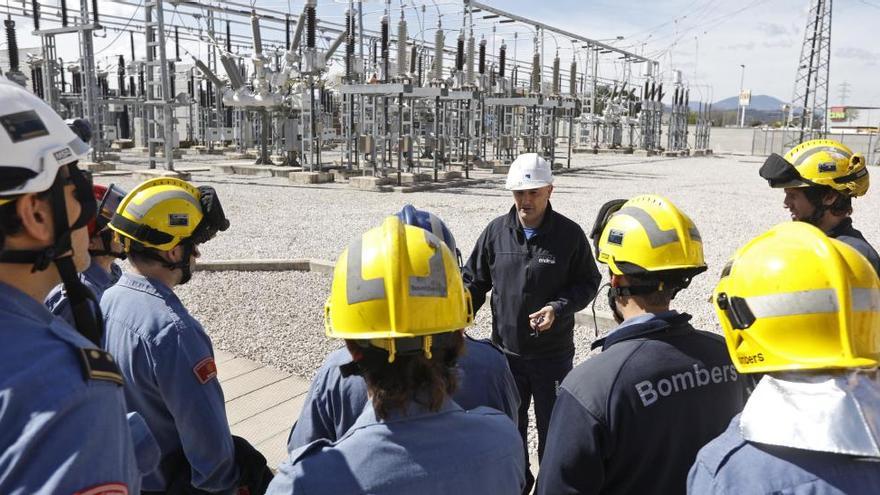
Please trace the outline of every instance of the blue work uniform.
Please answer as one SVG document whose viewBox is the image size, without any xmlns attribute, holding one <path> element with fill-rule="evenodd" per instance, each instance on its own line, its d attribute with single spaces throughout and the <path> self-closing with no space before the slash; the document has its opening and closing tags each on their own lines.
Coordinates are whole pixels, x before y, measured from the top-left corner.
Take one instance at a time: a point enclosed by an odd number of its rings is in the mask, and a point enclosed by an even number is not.
<svg viewBox="0 0 880 495">
<path fill-rule="evenodd" d="M 400 494 L 412 495 L 485 494 L 512 495 L 521 493 L 524 482 L 524 456 L 522 443 L 516 428 L 507 416 L 493 409 L 482 407 L 466 411 L 449 398 L 437 413 L 411 402 L 406 413 L 395 411 L 384 421 L 377 418 L 372 403 L 368 403 L 352 427 L 336 443 L 326 439 L 318 440 L 293 451 L 281 465 L 267 492 L 272 495 L 291 494 Z"/>
<path fill-rule="evenodd" d="M 688 477 L 688 493 L 696 495 L 713 494 L 765 494 L 773 493 L 799 495 L 874 495 L 880 491 L 880 460 L 826 452 L 821 452 L 749 442 L 743 438 L 740 428 L 740 416 L 736 415 L 730 423 L 726 431 L 701 449 Z"/>
<path fill-rule="evenodd" d="M 239 478 L 233 442 L 225 413 L 223 393 L 217 379 L 212 343 L 200 324 L 189 314 L 173 291 L 158 281 L 132 273 L 125 273 L 114 286 L 106 290 L 100 304 L 105 322 L 105 347 L 117 358 L 126 380 L 125 395 L 129 409 L 141 413 L 155 437 L 164 460 L 183 452 L 191 467 L 191 485 L 205 491 L 220 492 L 235 489 Z M 165 490 L 173 474 L 160 468 L 143 477 L 143 488 L 146 492 Z"/>
<path fill-rule="evenodd" d="M 628 319 L 606 337 L 593 343 L 593 348 L 602 346 L 602 352 L 576 367 L 563 381 L 552 415 L 545 453 L 538 476 L 537 493 L 541 495 L 679 493 L 684 491 L 688 471 L 699 449 L 723 431 L 732 417 L 742 411 L 746 398 L 746 384 L 731 362 L 723 338 L 715 334 L 694 329 L 689 323 L 690 315 L 669 311 L 642 315 Z"/>
<path fill-rule="evenodd" d="M 79 274 L 80 281 L 95 295 L 95 300 L 99 302 L 105 290 L 117 282 L 123 272 L 117 263 L 111 263 L 111 273 L 108 274 L 93 258 L 87 269 Z M 72 326 L 76 326 L 69 300 L 64 289 L 63 284 L 59 284 L 50 291 L 49 295 L 45 298 L 45 303 L 51 312 L 67 321 Z M 96 307 L 95 312 L 100 311 L 100 308 Z"/>
<path fill-rule="evenodd" d="M 126 414 L 121 375 L 110 354 L 98 349 L 61 319 L 57 318 L 42 304 L 14 287 L 0 283 L 0 398 L 0 494 L 81 493 L 97 489 L 109 494 L 140 493 L 140 476 Z"/>
<path fill-rule="evenodd" d="M 834 238 L 843 242 L 849 245 L 855 249 L 866 258 L 874 269 L 876 273 L 880 276 L 880 256 L 874 248 L 867 241 L 861 232 L 853 227 L 852 223 L 852 218 L 848 217 L 842 220 L 838 225 L 833 228 L 827 233 L 828 237 Z"/>
<path fill-rule="evenodd" d="M 353 361 L 350 352 L 344 347 L 329 354 L 326 360 L 313 379 L 300 416 L 291 432 L 288 447 L 290 451 L 319 439 L 337 440 L 355 423 L 368 400 L 366 383 L 362 377 L 357 375 L 343 377 L 339 367 Z M 465 349 L 458 362 L 460 380 L 458 389 L 453 397 L 456 403 L 467 410 L 482 406 L 491 407 L 504 413 L 516 423 L 519 400 L 515 382 L 503 354 L 488 341 L 474 339 L 465 335 Z"/>
</svg>

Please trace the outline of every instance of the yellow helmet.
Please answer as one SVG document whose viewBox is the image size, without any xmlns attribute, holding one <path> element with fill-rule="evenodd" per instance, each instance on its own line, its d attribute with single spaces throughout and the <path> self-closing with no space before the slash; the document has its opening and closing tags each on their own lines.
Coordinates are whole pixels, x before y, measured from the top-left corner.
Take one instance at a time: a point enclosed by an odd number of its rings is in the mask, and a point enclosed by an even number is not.
<svg viewBox="0 0 880 495">
<path fill-rule="evenodd" d="M 614 275 L 636 275 L 661 272 L 693 276 L 706 270 L 701 239 L 698 230 L 690 219 L 666 198 L 656 195 L 643 195 L 627 200 L 614 200 L 607 203 L 601 209 L 591 234 L 595 244 L 597 261 L 608 265 Z"/>
<path fill-rule="evenodd" d="M 723 328 L 732 361 L 741 373 L 754 373 L 793 370 L 869 367 L 877 366 L 880 355 L 880 282 L 870 263 L 854 249 L 842 242 L 829 238 L 817 228 L 802 221 L 777 225 L 739 249 L 725 268 L 713 296 L 716 312 Z"/>
<path fill-rule="evenodd" d="M 393 361 L 396 353 L 408 351 L 423 351 L 427 356 L 431 355 L 432 335 L 457 331 L 470 325 L 474 319 L 470 293 L 465 289 L 455 256 L 443 242 L 427 230 L 404 224 L 396 215 L 385 219 L 382 225 L 359 236 L 339 257 L 334 270 L 331 293 L 325 306 L 325 326 L 328 337 L 344 339 L 367 340 L 374 346 L 384 348 L 389 354 L 389 362 Z M 407 338 L 418 338 L 412 341 L 400 340 Z"/>
<path fill-rule="evenodd" d="M 774 188 L 827 186 L 849 197 L 859 197 L 866 193 L 869 187 L 869 174 L 864 157 L 838 141 L 826 139 L 817 139 L 804 142 L 793 148 L 783 157 L 771 153 L 760 170 L 760 175 Z"/>
<path fill-rule="evenodd" d="M 145 181 L 125 196 L 119 205 L 109 225 L 121 238 L 127 252 L 134 241 L 146 247 L 164 251 L 169 251 L 186 239 L 197 245 L 204 242 L 215 236 L 216 232 L 226 230 L 229 225 L 216 194 L 212 188 L 206 186 L 196 187 L 185 181 L 175 178 L 158 178 Z"/>
</svg>

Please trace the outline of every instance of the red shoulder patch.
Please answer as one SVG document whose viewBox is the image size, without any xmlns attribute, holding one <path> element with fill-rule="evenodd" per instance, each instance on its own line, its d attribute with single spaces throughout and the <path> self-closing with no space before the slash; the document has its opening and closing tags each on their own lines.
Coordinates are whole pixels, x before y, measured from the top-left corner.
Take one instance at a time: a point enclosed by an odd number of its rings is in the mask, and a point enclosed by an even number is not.
<svg viewBox="0 0 880 495">
<path fill-rule="evenodd" d="M 217 368 L 213 357 L 206 357 L 196 364 L 193 369 L 194 373 L 201 384 L 204 384 L 217 376 Z"/>
<path fill-rule="evenodd" d="M 129 491 L 127 485 L 122 483 L 106 483 L 89 488 L 75 493 L 74 495 L 129 495 Z"/>
</svg>

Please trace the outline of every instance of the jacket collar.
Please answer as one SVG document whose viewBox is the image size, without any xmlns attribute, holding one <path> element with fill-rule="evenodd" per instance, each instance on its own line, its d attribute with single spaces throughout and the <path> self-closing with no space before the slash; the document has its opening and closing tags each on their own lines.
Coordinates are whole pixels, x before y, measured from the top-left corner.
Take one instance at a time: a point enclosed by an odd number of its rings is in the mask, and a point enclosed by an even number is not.
<svg viewBox="0 0 880 495">
<path fill-rule="evenodd" d="M 556 215 L 549 201 L 541 225 L 536 229 L 538 233 L 544 234 L 550 232 L 556 223 Z M 508 228 L 522 232 L 524 228 L 518 218 L 516 206 L 515 203 L 509 211 L 506 217 L 505 224 Z"/>
<path fill-rule="evenodd" d="M 412 420 L 421 417 L 435 415 L 464 410 L 453 400 L 448 397 L 439 410 L 433 412 L 423 405 L 413 401 L 408 404 L 406 411 L 391 411 L 388 418 L 383 419 L 379 419 L 376 415 L 371 398 L 366 404 L 363 411 L 349 431 L 350 432 L 357 428 L 367 426 L 372 424 L 389 423 Z"/>
<path fill-rule="evenodd" d="M 858 237 L 862 237 L 859 231 L 853 228 L 852 223 L 852 217 L 847 217 L 842 219 L 838 224 L 827 233 L 828 237 L 832 238 L 836 238 L 843 235 Z"/>
<path fill-rule="evenodd" d="M 121 275 L 120 268 L 115 263 L 111 264 L 111 272 L 108 273 L 93 259 L 87 269 L 82 273 L 82 277 L 90 282 L 101 290 L 104 290 L 113 284 Z"/>
<path fill-rule="evenodd" d="M 657 333 L 664 332 L 671 328 L 685 324 L 692 318 L 689 314 L 672 310 L 660 313 L 641 315 L 626 320 L 603 338 L 598 339 L 591 344 L 591 350 L 601 346 L 603 351 L 620 342 L 644 337 Z"/>
<path fill-rule="evenodd" d="M 145 277 L 135 273 L 127 272 L 122 274 L 116 285 L 128 288 L 142 292 L 167 300 L 172 298 L 177 300 L 177 297 L 172 290 L 157 279 Z"/>
<path fill-rule="evenodd" d="M 0 312 L 8 312 L 24 318 L 48 325 L 55 317 L 45 305 L 36 300 L 17 288 L 6 284 L 0 281 L 0 298 L 3 302 Z"/>
</svg>

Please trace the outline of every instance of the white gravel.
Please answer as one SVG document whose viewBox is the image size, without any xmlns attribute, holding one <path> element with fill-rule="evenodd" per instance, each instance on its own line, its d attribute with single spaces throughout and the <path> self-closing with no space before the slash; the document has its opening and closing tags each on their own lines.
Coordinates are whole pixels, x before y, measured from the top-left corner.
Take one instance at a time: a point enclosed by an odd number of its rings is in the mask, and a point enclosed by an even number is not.
<svg viewBox="0 0 880 495">
<path fill-rule="evenodd" d="M 233 226 L 202 248 L 204 259 L 270 258 L 314 258 L 334 260 L 351 239 L 409 203 L 439 215 L 452 230 L 465 259 L 481 231 L 491 219 L 506 212 L 512 204 L 510 193 L 502 188 L 502 177 L 476 171 L 476 176 L 493 178 L 492 184 L 419 193 L 380 193 L 356 191 L 343 184 L 296 186 L 284 179 L 194 174 L 193 182 L 215 186 Z M 578 222 L 588 233 L 599 208 L 605 201 L 648 193 L 664 194 L 692 218 L 702 234 L 708 270 L 674 301 L 674 308 L 693 314 L 695 327 L 720 332 L 708 298 L 725 262 L 738 246 L 775 224 L 790 220 L 782 205 L 783 192 L 770 190 L 757 172 L 762 161 L 759 157 L 643 158 L 621 155 L 576 155 L 572 166 L 582 168 L 573 174 L 557 176 L 551 201 L 556 210 Z M 216 347 L 310 378 L 328 351 L 340 345 L 324 337 L 322 315 L 330 284 L 329 276 L 315 273 L 198 273 L 191 283 L 178 289 L 182 299 L 210 334 Z M 880 246 L 880 224 L 875 213 L 880 210 L 880 193 L 873 191 L 855 201 L 854 223 L 872 244 Z M 577 327 L 577 361 L 586 358 L 594 328 Z M 487 337 L 490 322 L 487 308 L 482 309 L 471 333 Z M 136 182 L 126 177 L 99 177 L 98 183 L 116 182 L 130 189 Z M 179 166 L 210 164 L 210 159 L 199 159 Z M 605 297 L 599 297 L 596 310 L 607 311 Z"/>
</svg>

